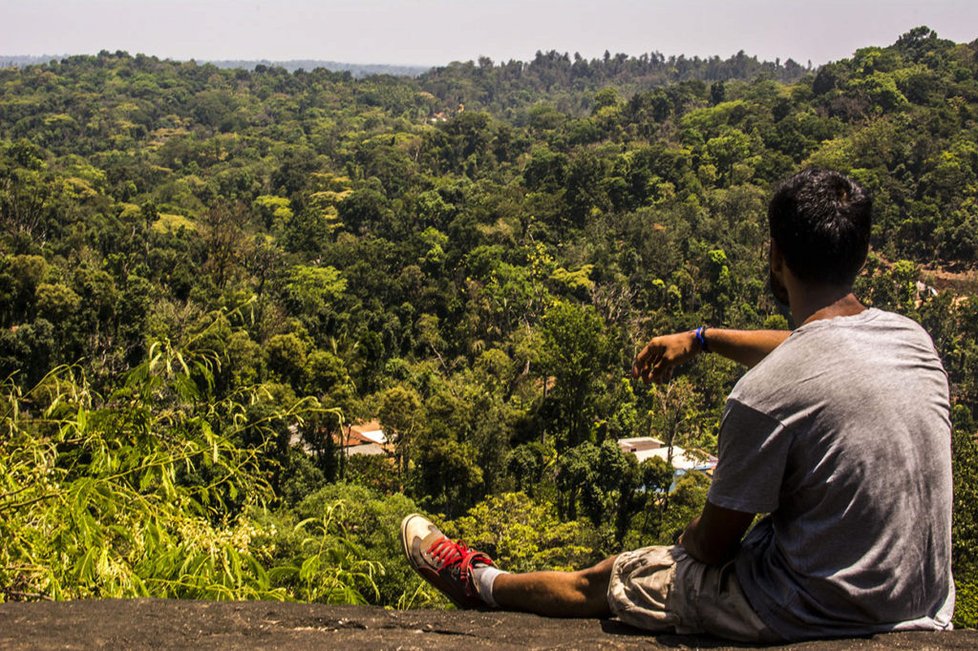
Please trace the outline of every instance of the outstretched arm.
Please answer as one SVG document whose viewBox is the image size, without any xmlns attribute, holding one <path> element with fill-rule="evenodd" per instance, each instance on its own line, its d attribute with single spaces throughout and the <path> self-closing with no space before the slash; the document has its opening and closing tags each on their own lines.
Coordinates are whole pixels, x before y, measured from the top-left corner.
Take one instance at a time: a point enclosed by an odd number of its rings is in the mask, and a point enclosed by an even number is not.
<svg viewBox="0 0 978 651">
<path fill-rule="evenodd" d="M 668 380 L 676 366 L 692 358 L 702 350 L 693 331 L 653 337 L 635 359 L 632 370 L 633 377 L 642 379 L 647 383 L 652 381 L 661 382 Z M 707 328 L 704 335 L 710 350 L 748 367 L 754 366 L 779 345 L 790 335 L 790 331 L 774 330 L 733 330 L 714 328 Z"/>
</svg>

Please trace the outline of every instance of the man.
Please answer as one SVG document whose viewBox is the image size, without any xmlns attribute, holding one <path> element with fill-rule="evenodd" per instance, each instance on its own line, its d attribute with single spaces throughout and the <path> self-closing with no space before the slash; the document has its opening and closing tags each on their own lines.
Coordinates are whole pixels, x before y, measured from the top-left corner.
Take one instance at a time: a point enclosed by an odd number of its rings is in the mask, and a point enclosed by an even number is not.
<svg viewBox="0 0 978 651">
<path fill-rule="evenodd" d="M 405 549 L 413 568 L 461 607 L 497 607 L 555 616 L 617 616 L 628 623 L 655 631 L 706 633 L 748 642 L 768 642 L 913 629 L 949 629 L 955 599 L 950 569 L 951 488 L 948 380 L 929 336 L 910 319 L 863 306 L 850 290 L 868 252 L 872 202 L 864 190 L 845 176 L 825 170 L 807 170 L 784 182 L 769 203 L 771 288 L 777 300 L 787 304 L 797 329 L 790 332 L 707 329 L 653 338 L 636 358 L 632 374 L 647 381 L 666 381 L 676 365 L 708 350 L 750 366 L 729 397 L 720 428 L 718 462 L 703 513 L 689 524 L 676 546 L 629 551 L 581 572 L 503 573 L 485 555 L 448 540 L 421 515 L 408 516 L 401 525 Z M 756 514 L 768 514 L 745 536 Z"/>
</svg>

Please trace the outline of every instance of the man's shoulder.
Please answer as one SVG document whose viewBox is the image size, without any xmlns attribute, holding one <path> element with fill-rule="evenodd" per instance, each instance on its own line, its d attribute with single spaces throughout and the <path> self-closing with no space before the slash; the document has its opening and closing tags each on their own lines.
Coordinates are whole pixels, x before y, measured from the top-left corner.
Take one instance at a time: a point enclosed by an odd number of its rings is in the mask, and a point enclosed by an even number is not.
<svg viewBox="0 0 978 651">
<path fill-rule="evenodd" d="M 811 369 L 814 365 L 824 363 L 806 342 L 801 342 L 793 332 L 788 339 L 742 376 L 735 386 L 729 397 L 731 402 L 763 413 L 772 414 L 777 406 L 789 401 L 800 370 Z"/>
<path fill-rule="evenodd" d="M 921 324 L 915 320 L 905 315 L 876 308 L 870 308 L 866 311 L 872 317 L 870 321 L 874 327 L 888 327 L 926 337 L 930 339 L 929 335 Z"/>
<path fill-rule="evenodd" d="M 843 360 L 847 363 L 856 362 L 877 350 L 898 350 L 902 347 L 919 345 L 934 350 L 933 340 L 920 324 L 907 316 L 875 308 L 870 308 L 858 314 L 815 321 L 795 329 L 788 338 L 744 377 L 752 380 L 800 366 L 806 367 L 812 364 L 834 364 Z"/>
<path fill-rule="evenodd" d="M 924 341 L 932 345 L 931 338 L 921 324 L 907 316 L 898 313 L 871 307 L 856 315 L 821 320 L 806 324 L 794 331 L 788 341 L 794 339 L 797 345 L 803 343 L 809 345 L 846 338 L 859 340 L 870 338 L 879 343 L 889 343 L 899 345 L 912 340 Z"/>
<path fill-rule="evenodd" d="M 881 387 L 900 382 L 910 385 L 928 384 L 929 380 L 945 374 L 931 337 L 916 321 L 896 313 L 871 308 L 857 315 L 809 323 L 794 331 L 788 339 L 742 377 L 729 397 L 778 419 L 786 412 L 804 409 L 814 403 L 848 405 L 858 396 L 878 396 Z"/>
</svg>

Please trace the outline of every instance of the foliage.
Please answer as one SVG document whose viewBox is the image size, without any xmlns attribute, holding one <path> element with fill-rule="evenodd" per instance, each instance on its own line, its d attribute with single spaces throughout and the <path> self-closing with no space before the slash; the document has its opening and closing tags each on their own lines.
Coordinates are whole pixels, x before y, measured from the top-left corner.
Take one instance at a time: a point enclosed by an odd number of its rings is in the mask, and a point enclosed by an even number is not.
<svg viewBox="0 0 978 651">
<path fill-rule="evenodd" d="M 549 309 L 542 321 L 543 349 L 542 365 L 546 373 L 554 376 L 554 389 L 550 397 L 553 407 L 558 451 L 572 448 L 590 439 L 593 422 L 597 419 L 596 398 L 600 390 L 599 379 L 606 365 L 605 360 L 608 355 L 608 343 L 603 324 L 595 309 L 561 302 Z"/>
<path fill-rule="evenodd" d="M 373 572 L 362 577 L 362 594 L 369 603 L 393 605 L 401 607 L 418 607 L 433 603 L 443 603 L 435 591 L 416 575 L 402 558 L 403 554 L 400 538 L 400 524 L 405 515 L 418 510 L 411 500 L 400 494 L 386 495 L 355 484 L 337 483 L 310 494 L 292 510 L 293 517 L 301 522 L 310 522 L 316 539 L 328 539 L 333 527 L 343 535 L 337 538 L 346 549 L 347 554 L 354 550 L 358 561 Z M 324 558 L 323 569 L 344 568 L 343 564 L 327 563 Z M 339 573 L 337 585 L 348 580 Z M 324 522 L 323 513 L 330 518 L 331 522 Z M 303 558 L 300 547 L 297 562 Z"/>
<path fill-rule="evenodd" d="M 953 545 L 952 570 L 958 590 L 955 617 L 955 625 L 969 627 L 978 627 L 978 594 L 974 577 L 978 574 L 978 475 L 978 426 L 969 412 L 959 404 L 954 410 L 953 419 L 954 433 L 952 442 L 954 474 L 954 509 L 952 537 Z"/>
<path fill-rule="evenodd" d="M 245 448 L 233 444 L 238 432 L 248 429 L 264 430 L 273 419 L 301 419 L 311 406 L 300 402 L 260 422 L 249 421 L 244 406 L 263 399 L 260 389 L 223 401 L 203 400 L 194 372 L 210 380 L 207 361 L 154 345 L 149 359 L 131 373 L 126 384 L 104 401 L 92 392 L 75 369 L 57 369 L 26 393 L 8 381 L 3 390 L 3 438 L 0 509 L 4 513 L 0 554 L 0 584 L 7 599 L 40 594 L 57 598 L 143 596 L 209 598 L 286 598 L 293 595 L 277 586 L 274 576 L 258 561 L 251 543 L 257 531 L 247 514 L 273 498 L 256 458 L 265 452 L 265 444 Z M 335 563 L 339 584 L 351 568 Z"/>
<path fill-rule="evenodd" d="M 692 519 L 700 514 L 705 504 L 709 487 L 709 479 L 703 474 L 696 472 L 689 472 L 679 477 L 669 496 L 668 508 L 665 512 L 660 526 L 658 544 L 673 544 Z"/>
<path fill-rule="evenodd" d="M 953 624 L 959 628 L 978 628 L 978 585 L 972 581 L 955 579 L 957 589 L 955 610 Z"/>
<path fill-rule="evenodd" d="M 520 572 L 540 570 L 564 570 L 579 569 L 598 561 L 592 550 L 596 541 L 596 533 L 587 524 L 580 521 L 561 522 L 550 508 L 534 501 L 523 493 L 505 493 L 489 498 L 473 507 L 465 516 L 446 524 L 446 530 L 465 541 L 474 548 L 486 551 L 499 566 L 509 571 Z"/>
</svg>

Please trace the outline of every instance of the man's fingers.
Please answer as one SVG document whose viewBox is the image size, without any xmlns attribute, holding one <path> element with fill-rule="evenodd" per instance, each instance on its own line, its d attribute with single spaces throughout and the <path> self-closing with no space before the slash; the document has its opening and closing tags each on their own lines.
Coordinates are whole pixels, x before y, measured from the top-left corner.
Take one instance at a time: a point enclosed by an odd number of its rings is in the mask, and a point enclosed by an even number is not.
<svg viewBox="0 0 978 651">
<path fill-rule="evenodd" d="M 650 353 L 650 344 L 648 344 L 642 348 L 636 356 L 633 363 L 633 369 L 639 370 L 643 368 Z"/>
<path fill-rule="evenodd" d="M 637 376 L 641 371 L 647 367 L 655 364 L 661 356 L 662 352 L 661 346 L 659 346 L 652 340 L 639 352 L 634 361 L 633 366 L 633 374 Z"/>
<path fill-rule="evenodd" d="M 637 379 L 641 378 L 644 383 L 648 384 L 652 382 L 660 382 L 661 367 L 664 362 L 666 348 L 658 338 L 653 338 L 636 356 L 632 368 L 632 376 Z"/>
<path fill-rule="evenodd" d="M 651 380 L 656 383 L 660 384 L 668 382 L 671 378 L 673 373 L 673 365 L 659 364 L 653 371 L 651 375 Z"/>
<path fill-rule="evenodd" d="M 632 377 L 636 379 L 640 377 L 644 370 L 644 366 L 640 365 L 638 357 L 636 357 L 631 368 Z"/>
</svg>

